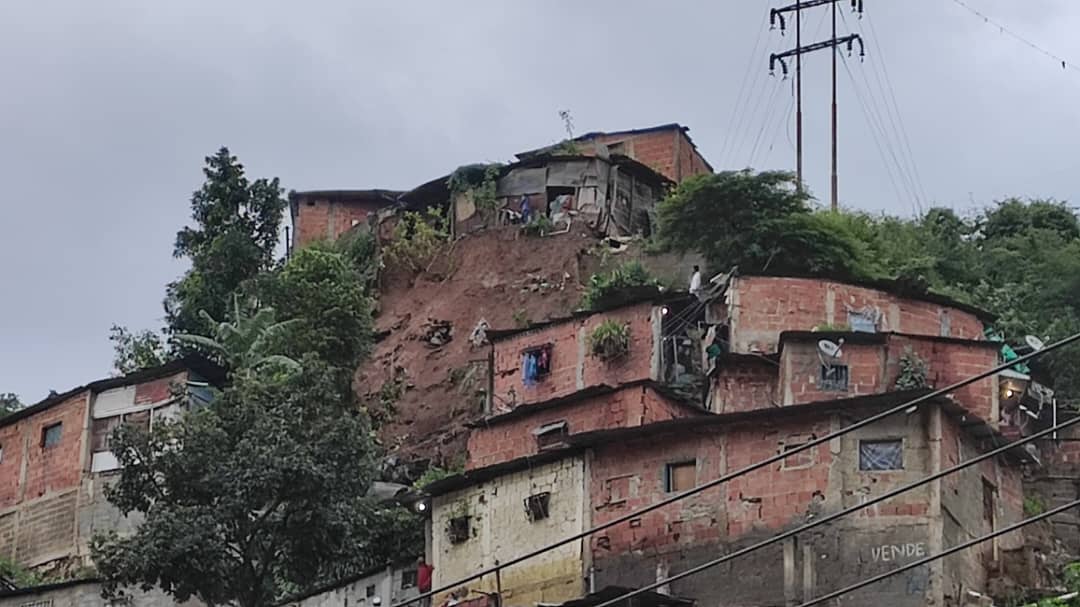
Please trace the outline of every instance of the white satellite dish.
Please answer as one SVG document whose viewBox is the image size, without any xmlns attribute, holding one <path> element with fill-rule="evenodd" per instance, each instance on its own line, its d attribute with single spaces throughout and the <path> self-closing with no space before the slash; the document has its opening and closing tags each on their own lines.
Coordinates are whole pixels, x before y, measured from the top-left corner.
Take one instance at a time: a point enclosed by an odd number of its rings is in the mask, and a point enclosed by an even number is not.
<svg viewBox="0 0 1080 607">
<path fill-rule="evenodd" d="M 841 354 L 841 348 L 842 342 L 839 344 L 826 340 L 818 340 L 818 351 L 824 356 L 828 358 L 838 358 Z"/>
<path fill-rule="evenodd" d="M 1027 335 L 1024 339 L 1027 345 L 1035 351 L 1040 351 L 1046 347 L 1042 339 L 1032 335 Z"/>
</svg>

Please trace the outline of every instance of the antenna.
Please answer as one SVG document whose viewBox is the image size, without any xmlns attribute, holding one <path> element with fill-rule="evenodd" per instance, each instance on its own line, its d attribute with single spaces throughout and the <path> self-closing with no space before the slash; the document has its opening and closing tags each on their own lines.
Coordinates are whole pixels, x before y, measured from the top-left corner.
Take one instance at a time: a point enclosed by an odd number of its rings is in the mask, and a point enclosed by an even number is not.
<svg viewBox="0 0 1080 607">
<path fill-rule="evenodd" d="M 833 342 L 828 340 L 819 340 L 817 345 L 820 354 L 828 358 L 833 359 L 839 358 L 842 352 L 841 350 L 843 341 L 841 339 L 839 344 Z"/>
<path fill-rule="evenodd" d="M 1032 335 L 1027 335 L 1024 339 L 1025 343 L 1031 348 L 1035 351 L 1040 351 L 1045 348 L 1045 344 L 1042 339 Z"/>
</svg>

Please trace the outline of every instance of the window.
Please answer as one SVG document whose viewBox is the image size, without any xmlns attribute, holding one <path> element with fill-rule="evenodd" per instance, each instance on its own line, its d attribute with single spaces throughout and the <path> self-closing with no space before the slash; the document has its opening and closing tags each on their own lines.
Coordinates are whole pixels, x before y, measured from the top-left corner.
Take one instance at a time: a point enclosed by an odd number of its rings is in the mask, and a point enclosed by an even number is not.
<svg viewBox="0 0 1080 607">
<path fill-rule="evenodd" d="M 880 471 L 903 470 L 903 441 L 899 439 L 890 439 L 888 440 L 865 440 L 859 442 L 859 470 L 864 471 Z"/>
<path fill-rule="evenodd" d="M 0 462 L 4 461 L 3 460 L 3 447 L 1 443 L 0 445 Z"/>
<path fill-rule="evenodd" d="M 948 338 L 951 334 L 951 321 L 949 313 L 947 310 L 941 310 L 940 315 L 940 335 Z"/>
<path fill-rule="evenodd" d="M 374 596 L 375 594 L 376 587 L 373 583 L 372 585 L 367 585 L 365 589 L 365 596 L 369 598 Z"/>
<path fill-rule="evenodd" d="M 848 311 L 848 325 L 853 332 L 862 332 L 873 333 L 877 332 L 877 323 L 875 315 L 871 313 L 866 312 Z"/>
<path fill-rule="evenodd" d="M 417 585 L 418 574 L 417 570 L 407 570 L 402 572 L 401 583 L 401 589 L 408 589 Z M 374 586 L 370 586 L 372 592 L 368 596 L 374 595 Z"/>
<path fill-rule="evenodd" d="M 542 450 L 561 445 L 566 437 L 569 435 L 567 422 L 561 419 L 560 421 L 543 425 L 533 430 L 533 433 L 536 437 L 538 449 Z"/>
<path fill-rule="evenodd" d="M 546 345 L 527 349 L 523 351 L 522 368 L 522 376 L 524 385 L 528 386 L 537 381 L 540 381 L 550 374 L 551 369 L 552 347 L 551 343 Z"/>
<path fill-rule="evenodd" d="M 45 449 L 51 448 L 57 446 L 60 442 L 62 435 L 62 421 L 54 424 L 44 427 L 42 431 L 41 443 L 41 447 Z"/>
<path fill-rule="evenodd" d="M 670 493 L 686 491 L 694 487 L 696 483 L 696 460 L 692 460 L 684 462 L 674 463 L 667 464 L 665 468 L 665 491 Z"/>
<path fill-rule="evenodd" d="M 816 448 L 810 448 L 788 457 L 781 461 L 781 469 L 787 470 L 804 468 L 813 465 L 815 456 Z M 788 437 L 785 441 L 781 443 L 781 452 L 784 453 L 802 447 L 815 437 L 812 435 L 796 435 Z"/>
<path fill-rule="evenodd" d="M 849 382 L 849 370 L 847 365 L 836 364 L 824 365 L 820 365 L 819 385 L 819 389 L 823 391 L 847 391 Z"/>
<path fill-rule="evenodd" d="M 468 540 L 470 535 L 469 516 L 459 516 L 449 519 L 447 526 L 447 534 L 449 541 L 453 544 L 459 544 Z"/>
<path fill-rule="evenodd" d="M 544 492 L 537 494 L 531 495 L 524 500 L 524 504 L 527 516 L 530 521 L 534 522 L 545 519 L 549 517 L 549 512 L 550 492 Z"/>
</svg>

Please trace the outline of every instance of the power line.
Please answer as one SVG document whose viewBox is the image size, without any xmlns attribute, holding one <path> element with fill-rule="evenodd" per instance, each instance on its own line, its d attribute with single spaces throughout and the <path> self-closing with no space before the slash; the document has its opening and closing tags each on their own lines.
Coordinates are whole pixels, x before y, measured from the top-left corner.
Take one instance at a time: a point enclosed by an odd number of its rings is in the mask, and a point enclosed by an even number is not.
<svg viewBox="0 0 1080 607">
<path fill-rule="evenodd" d="M 654 511 L 778 462 L 791 456 L 806 451 L 928 401 L 940 397 L 1022 363 L 1080 340 L 1080 332 L 1047 346 L 1041 350 L 1034 351 L 980 373 L 931 392 L 859 421 L 838 430 L 722 476 L 639 509 L 625 514 L 537 549 L 466 576 L 452 583 L 416 596 L 396 604 L 391 607 L 403 607 L 442 592 L 453 589 L 467 582 L 498 572 L 507 567 L 515 565 L 575 541 L 581 540 L 601 531 L 629 521 L 649 512 Z"/>
<path fill-rule="evenodd" d="M 867 19 L 871 32 L 871 38 L 876 50 L 877 60 L 881 64 L 882 68 L 899 125 L 900 125 L 903 142 L 908 156 L 909 164 L 914 173 L 917 182 L 920 188 L 923 200 L 928 202 L 928 197 L 925 190 L 923 181 L 912 151 L 906 127 L 896 99 L 895 92 L 883 53 L 878 42 L 878 35 L 871 15 L 867 15 Z M 874 60 L 873 54 L 870 60 Z"/>
<path fill-rule="evenodd" d="M 971 547 L 988 540 L 1017 530 L 1034 523 L 1064 512 L 1072 508 L 1080 506 L 1080 499 L 1050 510 L 950 548 L 935 555 L 928 556 L 893 570 L 871 577 L 852 585 L 800 604 L 798 607 L 809 607 L 841 596 L 901 573 L 927 564 Z"/>
<path fill-rule="evenodd" d="M 847 64 L 846 59 L 842 62 L 848 75 L 865 119 L 870 130 L 873 140 L 881 158 L 894 193 L 897 197 L 897 201 L 904 205 L 904 200 L 899 188 L 893 175 L 893 169 L 890 163 L 879 138 L 877 128 L 864 100 L 855 78 Z"/>
<path fill-rule="evenodd" d="M 642 593 L 654 590 L 672 582 L 691 576 L 773 544 L 780 542 L 858 511 L 887 500 L 981 462 L 1080 422 L 1080 416 L 1000 447 L 941 471 L 844 509 L 820 519 L 782 533 L 765 540 L 689 569 L 645 587 L 636 589 L 600 604 L 595 607 L 608 607 Z"/>
<path fill-rule="evenodd" d="M 740 112 L 743 95 L 752 69 L 756 62 L 757 52 L 763 36 L 763 28 L 759 26 L 757 29 L 758 33 L 748 61 L 746 70 L 742 79 L 736 99 L 732 114 L 729 121 L 728 127 L 724 134 L 725 139 L 720 152 L 720 158 L 722 162 L 725 159 L 729 145 L 733 138 L 731 135 L 737 124 L 736 121 Z M 769 12 L 766 10 L 764 20 L 767 23 Z"/>
<path fill-rule="evenodd" d="M 1028 46 L 1034 50 L 1060 63 L 1062 69 L 1069 69 L 1080 71 L 1080 68 L 1064 58 L 1042 47 L 1008 28 L 999 22 L 992 19 L 978 10 L 974 8 L 962 0 L 954 0 L 952 1 L 973 14 L 983 19 L 986 23 L 997 27 L 1001 33 L 1007 35 Z"/>
</svg>

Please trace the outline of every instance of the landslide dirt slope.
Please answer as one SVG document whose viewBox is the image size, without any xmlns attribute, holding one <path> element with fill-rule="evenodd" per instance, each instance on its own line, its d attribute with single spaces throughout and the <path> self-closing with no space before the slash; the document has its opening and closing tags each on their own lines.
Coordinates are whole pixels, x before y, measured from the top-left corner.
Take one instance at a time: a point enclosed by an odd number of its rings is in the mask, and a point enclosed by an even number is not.
<svg viewBox="0 0 1080 607">
<path fill-rule="evenodd" d="M 353 385 L 365 402 L 377 402 L 380 393 L 391 395 L 395 410 L 380 431 L 380 438 L 405 461 L 425 460 L 443 466 L 463 456 L 468 433 L 463 423 L 480 415 L 487 370 L 487 347 L 475 348 L 469 341 L 470 334 L 482 319 L 493 329 L 507 329 L 570 314 L 580 302 L 585 281 L 579 273 L 579 256 L 598 242 L 582 225 L 569 233 L 541 238 L 522 235 L 516 227 L 492 229 L 468 235 L 455 242 L 447 255 L 436 261 L 431 271 L 419 276 L 394 271 L 383 275 L 376 329 L 384 334 L 367 361 L 357 371 Z M 439 346 L 448 337 L 445 323 L 449 323 L 449 341 Z"/>
</svg>

